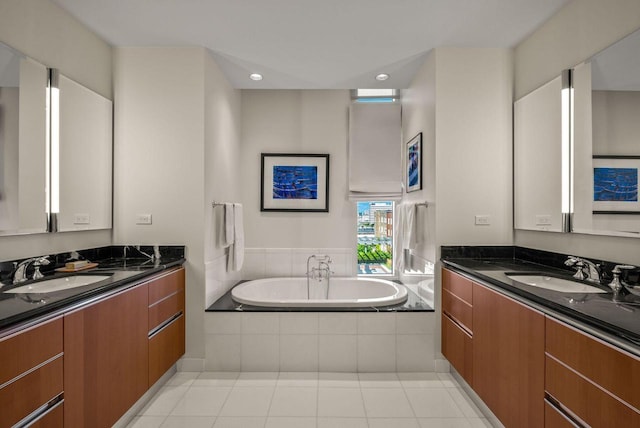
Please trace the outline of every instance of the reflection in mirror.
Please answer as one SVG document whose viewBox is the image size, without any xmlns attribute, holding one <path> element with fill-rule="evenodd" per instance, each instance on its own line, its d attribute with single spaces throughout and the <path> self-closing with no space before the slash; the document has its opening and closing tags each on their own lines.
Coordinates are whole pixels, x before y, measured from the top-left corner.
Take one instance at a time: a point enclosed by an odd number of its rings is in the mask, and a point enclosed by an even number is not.
<svg viewBox="0 0 640 428">
<path fill-rule="evenodd" d="M 5 45 L 0 44 L 0 235 L 4 235 L 46 232 L 46 113 L 46 96 L 48 80 L 48 72 L 46 68 Z"/>
<path fill-rule="evenodd" d="M 562 175 L 562 102 L 561 93 L 563 85 L 563 76 L 558 77 L 514 102 L 514 225 L 515 229 L 538 230 L 563 232 L 562 199 L 561 183 Z"/>
<path fill-rule="evenodd" d="M 60 123 L 59 130 L 60 151 L 59 159 L 60 165 L 58 231 L 66 231 L 111 228 L 112 220 L 112 105 L 111 101 L 62 75 L 58 75 Z"/>
<path fill-rule="evenodd" d="M 575 99 L 575 152 L 574 191 L 575 209 L 573 227 L 574 232 L 630 236 L 640 236 L 640 202 L 638 198 L 638 184 L 640 164 L 640 64 L 640 30 L 602 51 L 589 60 L 575 68 L 574 75 Z"/>
</svg>

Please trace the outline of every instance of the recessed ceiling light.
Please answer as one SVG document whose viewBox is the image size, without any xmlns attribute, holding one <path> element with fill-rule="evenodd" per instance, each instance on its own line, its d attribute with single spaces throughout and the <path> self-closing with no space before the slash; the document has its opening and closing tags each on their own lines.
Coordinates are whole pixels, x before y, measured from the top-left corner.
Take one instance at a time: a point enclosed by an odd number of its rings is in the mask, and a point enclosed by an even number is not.
<svg viewBox="0 0 640 428">
<path fill-rule="evenodd" d="M 389 75 L 385 73 L 380 73 L 382 74 L 378 74 L 375 78 L 379 81 L 384 81 L 388 79 L 389 77 Z"/>
<path fill-rule="evenodd" d="M 261 74 L 257 73 L 251 73 L 249 77 L 250 79 L 255 81 L 259 81 L 263 79 L 263 76 Z"/>
</svg>

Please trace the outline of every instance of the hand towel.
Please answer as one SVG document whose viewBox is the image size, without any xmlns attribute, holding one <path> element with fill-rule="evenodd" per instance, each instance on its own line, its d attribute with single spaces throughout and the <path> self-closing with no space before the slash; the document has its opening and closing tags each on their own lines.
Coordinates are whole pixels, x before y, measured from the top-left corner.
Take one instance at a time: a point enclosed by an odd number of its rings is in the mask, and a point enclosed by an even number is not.
<svg viewBox="0 0 640 428">
<path fill-rule="evenodd" d="M 403 249 L 414 249 L 416 244 L 416 205 L 412 203 L 404 204 L 404 220 L 403 225 L 404 227 L 402 232 L 403 234 Z"/>
<path fill-rule="evenodd" d="M 238 271 L 242 268 L 244 256 L 244 241 L 243 218 L 243 209 L 242 204 L 237 203 L 233 204 L 234 241 L 229 248 L 227 264 L 227 271 Z"/>
<path fill-rule="evenodd" d="M 224 203 L 224 231 L 223 248 L 228 247 L 233 244 L 235 239 L 234 230 L 234 204 L 230 203 Z"/>
</svg>

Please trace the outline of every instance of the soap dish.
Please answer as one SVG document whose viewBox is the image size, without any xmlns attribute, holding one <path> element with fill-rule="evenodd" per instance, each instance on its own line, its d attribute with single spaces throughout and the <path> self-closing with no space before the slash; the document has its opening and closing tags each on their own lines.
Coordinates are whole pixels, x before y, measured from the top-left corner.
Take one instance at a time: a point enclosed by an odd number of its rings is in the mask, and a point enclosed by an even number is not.
<svg viewBox="0 0 640 428">
<path fill-rule="evenodd" d="M 98 266 L 98 263 L 89 263 L 85 265 L 75 269 L 64 267 L 59 268 L 55 269 L 55 271 L 60 272 L 76 272 L 90 269 L 94 268 Z"/>
</svg>

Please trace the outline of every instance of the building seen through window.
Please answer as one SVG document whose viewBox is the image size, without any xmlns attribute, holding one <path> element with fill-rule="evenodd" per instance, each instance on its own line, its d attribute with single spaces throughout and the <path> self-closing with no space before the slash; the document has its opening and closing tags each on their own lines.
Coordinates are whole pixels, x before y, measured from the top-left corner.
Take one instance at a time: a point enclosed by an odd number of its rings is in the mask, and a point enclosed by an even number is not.
<svg viewBox="0 0 640 428">
<path fill-rule="evenodd" d="M 357 247 L 358 275 L 393 275 L 393 201 L 368 201 L 357 203 L 357 231 L 358 243 Z"/>
</svg>

